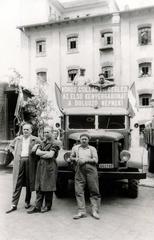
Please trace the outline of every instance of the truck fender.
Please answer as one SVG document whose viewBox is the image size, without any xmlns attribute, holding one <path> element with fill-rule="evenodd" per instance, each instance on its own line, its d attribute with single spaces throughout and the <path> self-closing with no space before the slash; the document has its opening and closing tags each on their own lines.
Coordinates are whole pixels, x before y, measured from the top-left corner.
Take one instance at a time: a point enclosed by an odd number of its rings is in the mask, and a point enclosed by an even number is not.
<svg viewBox="0 0 154 240">
<path fill-rule="evenodd" d="M 127 164 L 127 167 L 131 168 L 142 169 L 143 169 L 143 164 L 140 160 L 140 163 L 139 161 L 129 160 Z"/>
</svg>

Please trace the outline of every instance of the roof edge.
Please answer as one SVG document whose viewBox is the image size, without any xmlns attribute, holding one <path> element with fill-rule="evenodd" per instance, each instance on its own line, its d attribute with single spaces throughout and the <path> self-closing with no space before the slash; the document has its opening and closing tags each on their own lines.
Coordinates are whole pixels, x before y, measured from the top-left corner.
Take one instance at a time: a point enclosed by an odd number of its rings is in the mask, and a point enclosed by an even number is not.
<svg viewBox="0 0 154 240">
<path fill-rule="evenodd" d="M 76 21 L 87 19 L 90 19 L 103 16 L 108 16 L 114 14 L 112 13 L 104 13 L 106 14 L 101 14 L 88 16 L 82 17 L 78 17 L 66 19 L 54 21 L 51 21 L 39 23 L 26 25 L 17 26 L 16 28 L 22 31 L 26 28 L 41 27 L 41 26 L 50 25 L 58 24 L 67 22 Z"/>
</svg>

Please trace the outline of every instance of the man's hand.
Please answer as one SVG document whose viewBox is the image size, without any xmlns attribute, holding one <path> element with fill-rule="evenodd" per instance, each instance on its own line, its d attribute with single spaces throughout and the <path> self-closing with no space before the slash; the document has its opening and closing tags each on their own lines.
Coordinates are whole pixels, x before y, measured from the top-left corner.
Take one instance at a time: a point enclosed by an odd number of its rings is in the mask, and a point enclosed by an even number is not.
<svg viewBox="0 0 154 240">
<path fill-rule="evenodd" d="M 78 160 L 78 158 L 74 157 L 70 157 L 69 160 L 69 162 L 77 162 Z"/>
<path fill-rule="evenodd" d="M 86 162 L 91 163 L 96 163 L 97 162 L 95 157 L 91 158 L 90 158 L 86 160 Z"/>
<path fill-rule="evenodd" d="M 86 161 L 84 158 L 80 158 L 78 159 L 79 165 L 83 165 Z"/>
</svg>

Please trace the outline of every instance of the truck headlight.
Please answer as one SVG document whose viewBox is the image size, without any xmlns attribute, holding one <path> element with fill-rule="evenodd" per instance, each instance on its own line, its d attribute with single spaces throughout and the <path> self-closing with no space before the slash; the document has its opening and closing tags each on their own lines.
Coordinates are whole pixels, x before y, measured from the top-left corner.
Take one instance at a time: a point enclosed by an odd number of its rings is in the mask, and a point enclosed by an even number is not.
<svg viewBox="0 0 154 240">
<path fill-rule="evenodd" d="M 121 150 L 120 157 L 121 162 L 123 162 L 123 163 L 128 161 L 130 159 L 131 155 L 131 153 L 127 150 L 123 150 L 122 152 Z"/>
<path fill-rule="evenodd" d="M 64 155 L 64 159 L 68 164 L 70 161 L 70 156 L 71 152 L 66 152 Z"/>
</svg>

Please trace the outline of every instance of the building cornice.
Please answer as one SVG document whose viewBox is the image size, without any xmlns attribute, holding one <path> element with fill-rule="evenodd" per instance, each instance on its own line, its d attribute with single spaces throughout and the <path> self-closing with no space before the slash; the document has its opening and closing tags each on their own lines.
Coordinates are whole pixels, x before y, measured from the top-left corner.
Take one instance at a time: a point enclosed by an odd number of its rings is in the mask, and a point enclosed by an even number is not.
<svg viewBox="0 0 154 240">
<path fill-rule="evenodd" d="M 99 17 L 112 16 L 112 13 L 104 13 L 106 14 L 90 15 L 83 17 L 68 18 L 66 19 L 53 21 L 43 22 L 45 23 L 40 23 L 25 25 L 17 26 L 17 30 L 18 29 L 22 31 L 25 31 L 27 29 L 39 27 L 43 27 L 53 25 L 66 23 L 73 22 L 77 22 L 82 20 L 86 20 L 89 19 L 87 20 L 93 19 Z"/>
</svg>

